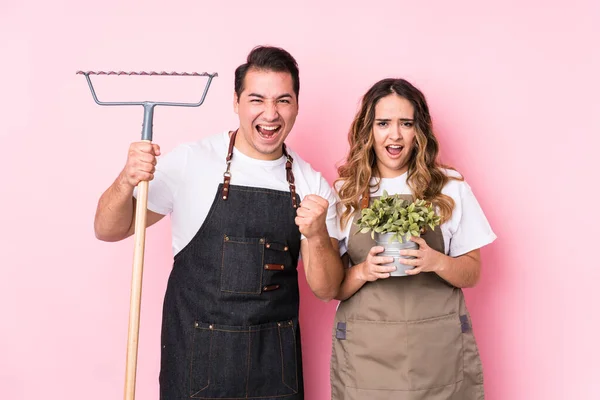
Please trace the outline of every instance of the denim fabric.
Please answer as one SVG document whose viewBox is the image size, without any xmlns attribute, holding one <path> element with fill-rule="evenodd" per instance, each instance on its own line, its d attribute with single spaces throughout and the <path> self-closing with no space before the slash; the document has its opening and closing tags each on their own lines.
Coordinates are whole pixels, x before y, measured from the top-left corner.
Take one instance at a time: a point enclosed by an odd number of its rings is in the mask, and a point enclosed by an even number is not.
<svg viewBox="0 0 600 400">
<path fill-rule="evenodd" d="M 300 233 L 294 221 L 297 212 L 292 206 L 289 192 L 230 185 L 228 199 L 223 201 L 219 185 L 213 204 L 203 225 L 187 246 L 175 256 L 173 269 L 169 278 L 163 310 L 160 392 L 162 400 L 203 399 L 265 399 L 282 398 L 294 400 L 303 399 L 302 359 L 298 321 L 299 297 L 297 267 L 300 248 Z"/>
</svg>

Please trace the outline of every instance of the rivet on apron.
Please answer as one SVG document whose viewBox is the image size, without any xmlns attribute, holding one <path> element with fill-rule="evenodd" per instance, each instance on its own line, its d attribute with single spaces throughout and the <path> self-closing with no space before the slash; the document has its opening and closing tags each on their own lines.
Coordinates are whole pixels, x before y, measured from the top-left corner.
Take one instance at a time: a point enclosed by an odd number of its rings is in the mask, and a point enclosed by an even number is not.
<svg viewBox="0 0 600 400">
<path fill-rule="evenodd" d="M 213 325 L 211 325 L 213 324 L 209 325 L 209 329 L 213 330 L 211 329 L 213 329 Z"/>
<path fill-rule="evenodd" d="M 266 239 L 263 238 L 259 239 L 259 243 L 262 244 L 266 243 L 265 242 L 265 240 Z"/>
<path fill-rule="evenodd" d="M 266 245 L 266 248 L 270 248 L 271 246 L 268 242 Z"/>
<path fill-rule="evenodd" d="M 292 326 L 293 324 L 294 323 L 290 320 L 289 322 L 288 320 L 288 325 Z"/>
<path fill-rule="evenodd" d="M 198 322 L 195 322 L 194 325 L 196 328 L 199 326 Z"/>
<path fill-rule="evenodd" d="M 224 239 L 225 241 L 229 241 L 229 237 L 226 235 L 225 234 Z"/>
<path fill-rule="evenodd" d="M 284 251 L 288 251 L 288 246 L 285 246 L 284 249 Z"/>
<path fill-rule="evenodd" d="M 278 327 L 281 327 L 281 323 L 279 322 L 277 323 Z"/>
</svg>

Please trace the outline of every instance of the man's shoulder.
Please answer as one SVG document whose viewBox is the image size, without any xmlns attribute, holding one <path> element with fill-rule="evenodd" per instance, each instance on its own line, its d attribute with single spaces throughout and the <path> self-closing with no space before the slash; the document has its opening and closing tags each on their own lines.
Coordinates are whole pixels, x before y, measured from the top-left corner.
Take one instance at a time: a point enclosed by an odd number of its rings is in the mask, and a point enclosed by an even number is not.
<svg viewBox="0 0 600 400">
<path fill-rule="evenodd" d="M 310 175 L 316 175 L 321 176 L 321 173 L 312 167 L 310 163 L 304 159 L 296 152 L 293 149 L 287 148 L 288 152 L 293 159 L 294 163 L 300 170 L 303 174 Z"/>
<path fill-rule="evenodd" d="M 193 157 L 209 157 L 213 155 L 220 155 L 225 158 L 226 154 L 226 144 L 224 141 L 224 133 L 220 131 L 220 133 L 207 136 L 195 141 L 184 142 L 178 145 L 176 149 L 183 152 L 187 152 Z"/>
<path fill-rule="evenodd" d="M 326 179 L 321 172 L 312 167 L 313 166 L 292 149 L 288 148 L 288 152 L 294 158 L 294 173 L 298 175 L 295 177 L 299 179 L 296 180 L 300 190 L 309 193 L 316 193 L 323 197 L 328 198 L 332 196 L 333 191 L 330 184 Z"/>
</svg>

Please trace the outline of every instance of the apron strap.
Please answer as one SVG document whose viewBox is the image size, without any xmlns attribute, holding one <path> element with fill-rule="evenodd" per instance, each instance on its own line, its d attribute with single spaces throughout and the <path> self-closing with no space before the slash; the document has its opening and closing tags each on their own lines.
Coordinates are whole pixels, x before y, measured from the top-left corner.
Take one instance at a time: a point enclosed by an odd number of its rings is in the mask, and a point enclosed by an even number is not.
<svg viewBox="0 0 600 400">
<path fill-rule="evenodd" d="M 224 177 L 222 195 L 223 200 L 227 200 L 229 195 L 229 189 L 231 177 L 230 169 L 237 130 L 231 133 L 228 151 L 226 159 L 227 169 L 223 175 Z M 282 152 L 287 159 L 286 162 L 286 178 L 290 188 L 293 209 L 297 208 L 296 190 L 295 187 L 295 180 L 292 169 L 293 159 L 287 151 L 285 143 L 282 146 Z"/>
<path fill-rule="evenodd" d="M 228 151 L 226 158 L 227 169 L 223 175 L 224 179 L 222 192 L 222 196 L 223 200 L 227 200 L 229 192 L 229 188 L 231 177 L 230 169 L 233 152 L 234 145 L 237 132 L 237 130 L 231 134 L 230 139 Z"/>
<path fill-rule="evenodd" d="M 286 178 L 289 184 L 293 208 L 296 209 L 297 207 L 297 203 L 295 185 L 295 180 L 292 169 L 293 159 L 289 154 L 286 147 L 285 142 L 282 145 L 282 151 L 284 155 L 285 155 L 287 159 L 286 164 Z"/>
<path fill-rule="evenodd" d="M 369 207 L 370 195 L 370 189 L 368 186 L 367 189 L 363 194 L 360 204 L 360 210 L 365 209 Z"/>
</svg>

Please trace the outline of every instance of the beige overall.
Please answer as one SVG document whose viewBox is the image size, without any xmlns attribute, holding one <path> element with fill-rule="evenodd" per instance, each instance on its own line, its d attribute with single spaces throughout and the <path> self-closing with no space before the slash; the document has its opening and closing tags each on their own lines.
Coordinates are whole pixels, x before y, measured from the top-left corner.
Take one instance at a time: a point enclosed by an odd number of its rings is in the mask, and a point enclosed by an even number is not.
<svg viewBox="0 0 600 400">
<path fill-rule="evenodd" d="M 334 322 L 331 367 L 332 400 L 385 400 L 389 399 L 408 400 L 482 400 L 484 396 L 482 368 L 462 290 L 447 283 L 435 273 L 426 272 L 414 276 L 394 277 L 368 282 L 350 298 L 340 303 Z M 353 223 L 348 243 L 348 253 L 352 266 L 363 262 L 375 243 L 369 234 L 355 234 L 357 226 Z M 444 239 L 438 226 L 434 232 L 429 230 L 421 237 L 435 250 L 444 253 Z M 410 195 L 400 196 L 412 200 Z"/>
</svg>

